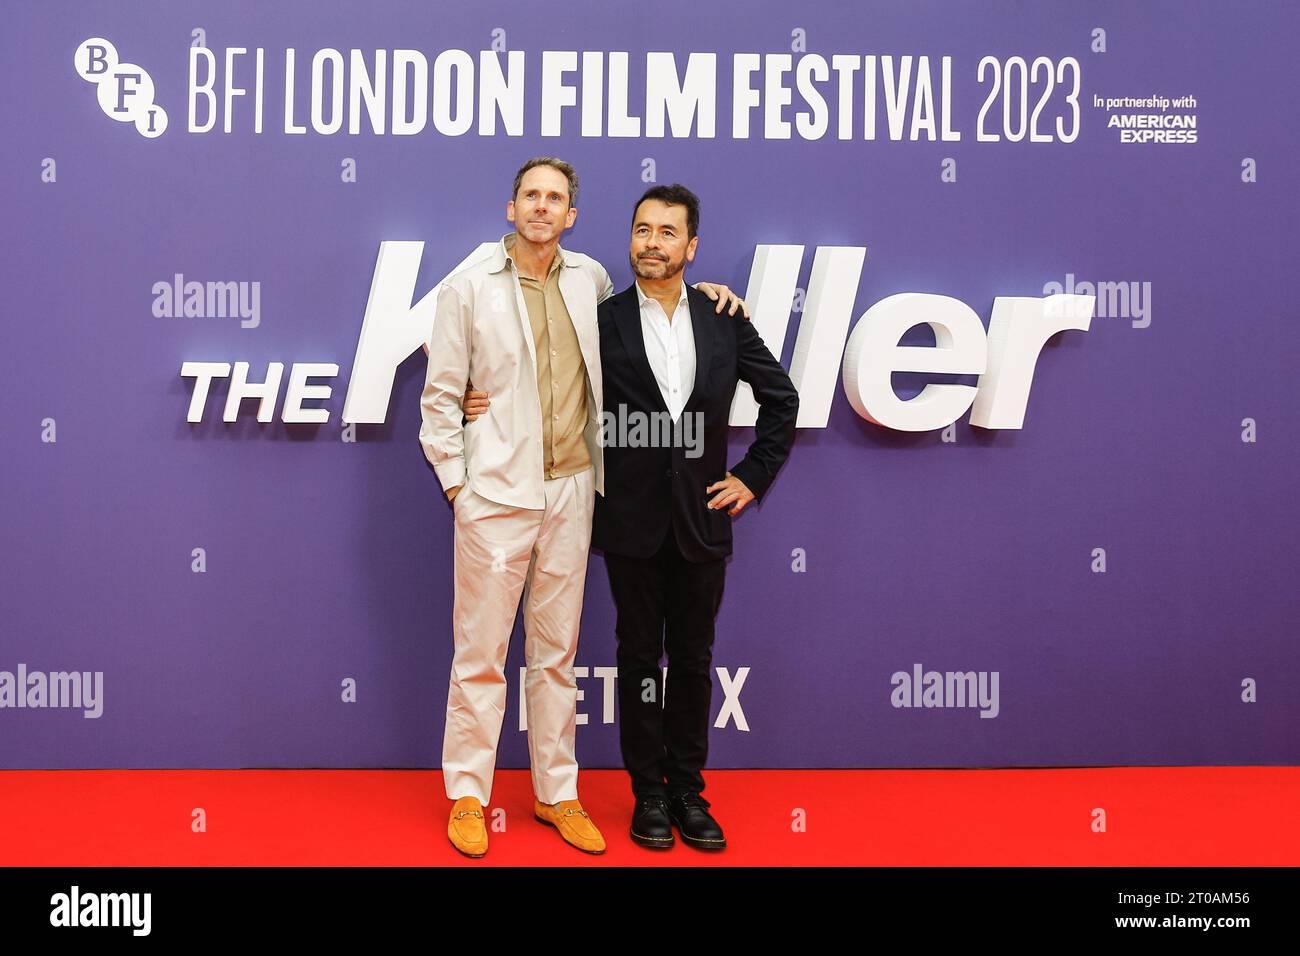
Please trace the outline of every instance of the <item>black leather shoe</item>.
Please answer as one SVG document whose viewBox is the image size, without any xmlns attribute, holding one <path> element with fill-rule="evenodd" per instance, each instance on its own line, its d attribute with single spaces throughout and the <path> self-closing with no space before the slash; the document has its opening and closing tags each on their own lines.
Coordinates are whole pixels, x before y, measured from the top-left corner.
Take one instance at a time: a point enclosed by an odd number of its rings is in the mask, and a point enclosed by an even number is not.
<svg viewBox="0 0 1300 956">
<path fill-rule="evenodd" d="M 684 842 L 699 849 L 710 850 L 720 850 L 726 848 L 726 841 L 721 827 L 705 809 L 711 805 L 698 793 L 688 792 L 671 795 L 668 800 L 668 811 L 672 821 L 677 827 Z"/>
<path fill-rule="evenodd" d="M 642 846 L 655 849 L 668 849 L 674 845 L 675 840 L 669 815 L 667 801 L 662 796 L 647 796 L 638 799 L 633 816 L 630 831 L 630 835 L 633 841 Z"/>
</svg>

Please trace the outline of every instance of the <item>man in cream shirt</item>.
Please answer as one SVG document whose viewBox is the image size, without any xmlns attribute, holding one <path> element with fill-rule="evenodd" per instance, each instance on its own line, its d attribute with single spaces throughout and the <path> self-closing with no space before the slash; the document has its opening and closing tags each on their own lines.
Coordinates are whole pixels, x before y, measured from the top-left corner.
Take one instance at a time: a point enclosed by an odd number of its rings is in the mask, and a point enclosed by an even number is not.
<svg viewBox="0 0 1300 956">
<path fill-rule="evenodd" d="M 496 754 L 506 702 L 504 662 L 521 593 L 524 599 L 526 719 L 536 819 L 555 827 L 567 842 L 589 853 L 603 853 L 605 842 L 578 799 L 575 742 L 577 691 L 573 673 L 585 579 L 595 493 L 603 493 L 603 459 L 599 440 L 602 394 L 596 306 L 613 292 L 610 276 L 594 258 L 559 248 L 559 236 L 576 221 L 577 176 L 570 165 L 552 157 L 537 157 L 519 169 L 505 214 L 515 226 L 489 257 L 450 277 L 439 291 L 422 400 L 421 443 L 455 512 L 453 650 L 442 764 L 447 797 L 454 801 L 448 826 L 449 839 L 460 852 L 478 858 L 488 850 L 483 808 L 490 802 Z M 466 424 L 460 403 L 469 382 L 493 396 L 490 410 Z M 726 287 L 698 286 L 733 313 L 739 304 Z"/>
</svg>

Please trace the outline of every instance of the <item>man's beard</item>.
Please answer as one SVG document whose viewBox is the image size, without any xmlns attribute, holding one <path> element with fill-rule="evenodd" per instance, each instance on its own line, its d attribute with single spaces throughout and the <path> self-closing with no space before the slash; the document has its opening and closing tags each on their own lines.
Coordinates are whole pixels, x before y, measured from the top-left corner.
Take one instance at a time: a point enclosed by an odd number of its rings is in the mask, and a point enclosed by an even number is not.
<svg viewBox="0 0 1300 956">
<path fill-rule="evenodd" d="M 631 268 L 638 277 L 657 280 L 669 279 L 681 272 L 684 267 L 685 259 L 674 261 L 669 258 L 660 259 L 649 257 L 643 260 L 633 255 L 629 256 Z M 657 275 L 658 269 L 666 267 L 662 275 Z"/>
</svg>

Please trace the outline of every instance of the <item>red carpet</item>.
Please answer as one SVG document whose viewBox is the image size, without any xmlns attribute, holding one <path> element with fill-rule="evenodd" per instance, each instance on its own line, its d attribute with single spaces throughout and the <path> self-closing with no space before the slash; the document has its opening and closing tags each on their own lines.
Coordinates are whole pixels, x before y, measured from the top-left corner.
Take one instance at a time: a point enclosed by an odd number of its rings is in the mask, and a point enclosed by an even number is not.
<svg viewBox="0 0 1300 956">
<path fill-rule="evenodd" d="M 1177 767 L 1005 770 L 709 771 L 707 795 L 731 845 L 719 854 L 706 854 L 681 844 L 664 853 L 642 849 L 626 838 L 632 805 L 624 772 L 583 770 L 579 794 L 610 846 L 603 856 L 591 857 L 564 844 L 555 831 L 533 820 L 527 771 L 499 771 L 492 806 L 505 809 L 505 832 L 490 832 L 490 852 L 479 862 L 462 858 L 448 843 L 445 830 L 449 806 L 437 771 L 292 770 L 0 771 L 0 864 L 7 866 L 221 866 L 746 865 L 1290 866 L 1300 864 L 1300 767 Z M 190 830 L 194 808 L 206 811 L 206 833 Z M 1091 831 L 1094 807 L 1106 812 L 1106 833 Z M 796 807 L 805 812 L 806 833 L 792 830 Z"/>
</svg>

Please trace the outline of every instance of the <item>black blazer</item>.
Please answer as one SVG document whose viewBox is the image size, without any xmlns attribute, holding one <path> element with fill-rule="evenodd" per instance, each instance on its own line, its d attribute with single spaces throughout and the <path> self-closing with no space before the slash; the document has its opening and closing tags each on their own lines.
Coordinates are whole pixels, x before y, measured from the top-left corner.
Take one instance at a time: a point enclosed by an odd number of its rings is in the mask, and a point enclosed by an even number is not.
<svg viewBox="0 0 1300 956">
<path fill-rule="evenodd" d="M 730 410 L 738 380 L 748 382 L 759 405 L 754 440 L 744 457 L 730 469 L 760 500 L 788 456 L 795 434 L 799 395 L 785 371 L 744 315 L 715 314 L 716 303 L 694 288 L 686 287 L 696 351 L 696 377 L 679 423 L 696 412 L 703 415 L 703 435 L 678 429 L 679 438 L 665 446 L 619 444 L 617 423 L 660 413 L 658 421 L 668 421 L 668 413 L 647 358 L 635 285 L 601 302 L 598 311 L 603 386 L 604 460 L 604 495 L 596 495 L 591 544 L 609 553 L 639 558 L 652 557 L 672 528 L 686 560 L 700 562 L 727 557 L 732 551 L 732 518 L 725 509 L 710 510 L 706 502 L 719 492 L 704 489 L 726 477 Z"/>
</svg>

